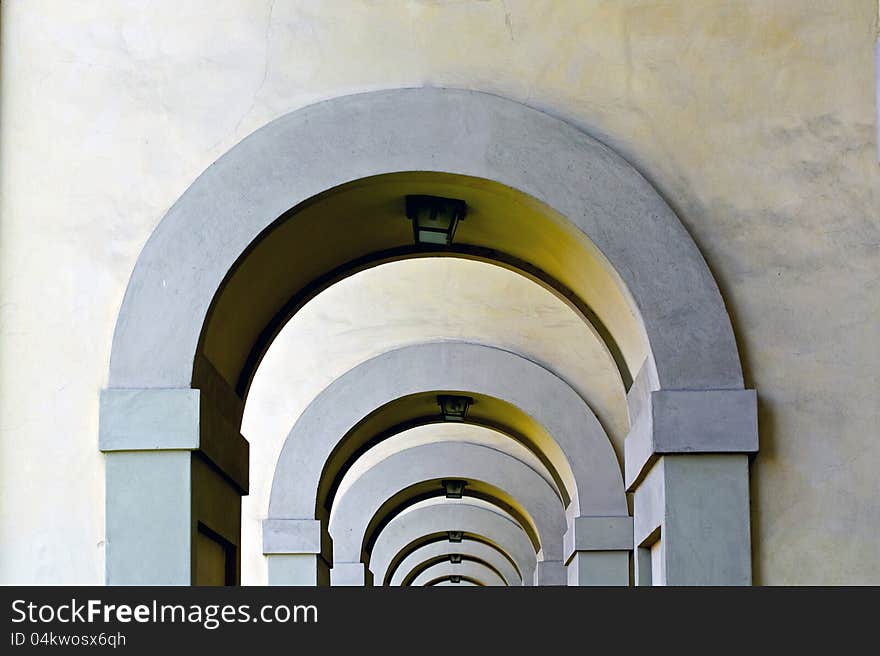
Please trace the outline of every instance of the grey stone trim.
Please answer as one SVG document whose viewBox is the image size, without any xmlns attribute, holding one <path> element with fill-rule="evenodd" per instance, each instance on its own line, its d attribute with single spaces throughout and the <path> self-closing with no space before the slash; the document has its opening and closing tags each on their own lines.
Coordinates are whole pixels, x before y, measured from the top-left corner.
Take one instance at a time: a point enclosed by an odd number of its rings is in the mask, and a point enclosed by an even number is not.
<svg viewBox="0 0 880 656">
<path fill-rule="evenodd" d="M 199 389 L 105 389 L 100 393 L 99 447 L 103 452 L 169 450 L 198 450 L 214 465 L 245 495 L 249 489 L 249 444 L 228 419 L 220 414 Z"/>
<path fill-rule="evenodd" d="M 267 519 L 262 522 L 263 542 L 263 554 L 320 554 L 328 564 L 332 564 L 332 538 L 323 529 L 320 521 L 311 519 Z"/>
<path fill-rule="evenodd" d="M 186 450 L 147 450 L 143 451 L 112 451 L 107 454 L 105 463 L 107 491 L 105 502 L 106 531 L 105 566 L 105 581 L 107 585 L 190 585 L 192 581 L 191 563 L 192 559 L 192 453 Z"/>
<path fill-rule="evenodd" d="M 629 551 L 614 550 L 612 551 L 581 551 L 575 552 L 572 558 L 566 565 L 568 586 L 628 586 L 630 582 L 629 563 Z"/>
<path fill-rule="evenodd" d="M 566 568 L 563 562 L 559 560 L 539 560 L 536 565 L 534 576 L 534 582 L 535 586 L 567 586 L 567 575 Z"/>
<path fill-rule="evenodd" d="M 100 402 L 99 447 L 101 451 L 178 450 L 194 450 L 199 448 L 200 437 L 199 432 L 200 400 L 199 390 L 187 389 L 106 389 L 101 391 Z"/>
<path fill-rule="evenodd" d="M 748 461 L 747 454 L 668 454 L 660 457 L 637 487 L 634 496 L 634 546 L 659 549 L 660 572 L 651 571 L 650 576 L 644 570 L 651 567 L 651 559 L 643 556 L 636 559 L 636 579 L 640 585 L 650 581 L 652 585 L 751 585 L 751 560 Z"/>
<path fill-rule="evenodd" d="M 331 586 L 337 587 L 346 586 L 373 586 L 373 581 L 372 574 L 362 562 L 342 562 L 336 561 L 330 573 Z"/>
<path fill-rule="evenodd" d="M 757 398 L 754 390 L 719 390 L 679 391 L 662 390 L 651 392 L 650 401 L 636 419 L 625 442 L 625 478 L 627 490 L 632 491 L 661 454 L 730 453 L 754 453 L 758 451 Z"/>
<path fill-rule="evenodd" d="M 268 574 L 268 585 L 273 586 L 330 586 L 329 566 L 318 554 L 267 554 Z"/>
<path fill-rule="evenodd" d="M 564 561 L 567 566 L 577 552 L 590 551 L 631 551 L 633 547 L 633 518 L 628 516 L 614 517 L 582 517 L 574 518 L 572 525 L 566 533 L 563 540 L 564 556 Z"/>
</svg>

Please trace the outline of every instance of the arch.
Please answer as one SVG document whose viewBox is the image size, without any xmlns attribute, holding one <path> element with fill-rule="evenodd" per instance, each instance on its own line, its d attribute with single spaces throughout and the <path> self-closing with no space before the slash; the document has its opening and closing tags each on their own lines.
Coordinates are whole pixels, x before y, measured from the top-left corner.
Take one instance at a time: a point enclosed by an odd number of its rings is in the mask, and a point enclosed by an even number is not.
<svg viewBox="0 0 880 656">
<path fill-rule="evenodd" d="M 382 528 L 396 516 L 419 504 L 444 498 L 443 478 L 424 480 L 401 489 L 379 505 L 372 516 L 367 518 L 367 527 L 362 540 L 364 554 L 369 554 Z M 496 486 L 481 479 L 471 478 L 465 480 L 467 486 L 461 497 L 473 505 L 480 501 L 491 510 L 504 515 L 522 527 L 537 552 L 543 553 L 538 524 L 531 516 L 528 510 L 507 492 Z M 482 474 L 483 479 L 493 479 L 492 473 Z M 550 522 L 543 521 L 541 529 L 546 528 Z M 555 545 L 547 550 L 555 549 Z"/>
<path fill-rule="evenodd" d="M 559 476 L 552 469 L 552 463 L 548 463 L 531 440 L 513 430 L 501 429 L 495 425 L 495 421 L 487 422 L 484 417 L 501 409 L 513 415 L 522 415 L 521 411 L 508 404 L 502 404 L 493 399 L 473 394 L 474 402 L 463 421 L 445 421 L 435 416 L 405 423 L 400 431 L 395 430 L 400 424 L 389 430 L 382 432 L 351 457 L 334 479 L 339 482 L 329 490 L 328 501 L 333 504 L 329 509 L 331 523 L 338 505 L 335 500 L 340 498 L 362 474 L 384 459 L 405 449 L 437 442 L 462 442 L 491 448 L 517 459 L 532 469 L 546 481 L 566 507 L 570 500 Z M 437 408 L 436 395 L 427 395 L 433 406 L 435 413 Z M 493 406 L 487 411 L 486 405 Z M 476 418 L 477 410 L 481 416 Z"/>
<path fill-rule="evenodd" d="M 522 528 L 510 519 L 485 508 L 464 503 L 439 503 L 413 509 L 394 518 L 382 531 L 376 541 L 371 555 L 370 568 L 375 581 L 384 581 L 388 572 L 394 573 L 401 559 L 395 562 L 401 553 L 404 558 L 410 551 L 410 545 L 417 544 L 427 536 L 445 537 L 447 531 L 463 531 L 466 540 L 471 535 L 480 537 L 508 555 L 518 568 L 524 586 L 534 585 L 534 576 L 537 560 L 535 550 Z"/>
<path fill-rule="evenodd" d="M 447 563 L 453 564 L 474 563 L 484 567 L 492 571 L 502 581 L 505 586 L 509 586 L 510 584 L 503 574 L 489 562 L 468 553 L 459 553 L 457 562 L 454 562 L 448 555 L 438 556 L 417 564 L 412 571 L 408 573 L 401 583 L 401 587 L 408 587 L 412 585 L 414 580 L 427 570 L 435 565 Z"/>
<path fill-rule="evenodd" d="M 438 495 L 441 491 L 440 479 L 455 478 L 476 482 L 487 482 L 506 496 L 501 500 L 509 506 L 521 508 L 538 533 L 541 549 L 540 560 L 562 560 L 562 537 L 566 529 L 565 515 L 559 499 L 544 479 L 517 459 L 493 449 L 462 442 L 439 442 L 406 449 L 386 458 L 364 473 L 338 502 L 330 528 L 334 546 L 334 562 L 357 562 L 366 557 L 363 547 L 371 525 L 375 525 L 377 514 L 386 501 L 400 491 L 424 481 L 437 481 Z"/>
<path fill-rule="evenodd" d="M 467 577 L 461 577 L 458 583 L 454 583 L 451 576 L 443 576 L 436 579 L 425 584 L 427 586 L 447 587 L 451 586 L 470 587 L 483 587 L 480 583 Z"/>
<path fill-rule="evenodd" d="M 462 245 L 497 253 L 499 265 L 535 267 L 529 274 L 572 299 L 612 352 L 620 351 L 626 369 L 636 374 L 627 399 L 633 428 L 626 445 L 626 485 L 646 502 L 657 495 L 643 484 L 655 461 L 679 459 L 653 487 L 663 487 L 672 473 L 701 487 L 700 499 L 709 496 L 722 468 L 727 468 L 736 504 L 717 504 L 676 513 L 694 522 L 664 527 L 683 537 L 664 541 L 666 559 L 685 564 L 689 552 L 669 545 L 694 543 L 700 527 L 719 519 L 713 541 L 701 543 L 701 581 L 750 580 L 746 454 L 758 451 L 755 394 L 745 392 L 733 330 L 718 289 L 703 258 L 675 214 L 643 177 L 609 149 L 569 124 L 521 104 L 480 92 L 427 88 L 391 90 L 337 98 L 290 113 L 250 135 L 205 171 L 168 211 L 142 250 L 129 281 L 114 331 L 107 390 L 102 391 L 99 444 L 106 457 L 107 582 L 114 583 L 191 583 L 198 569 L 195 537 L 201 524 L 236 548 L 240 494 L 247 494 L 248 445 L 239 433 L 248 361 L 292 298 L 299 303 L 346 267 L 412 244 L 399 212 L 402 193 L 443 191 L 476 199 L 462 236 Z M 383 222 L 363 222 L 361 212 L 340 212 L 332 231 L 309 211 L 335 199 L 350 203 L 364 190 L 386 189 Z M 298 257 L 260 259 L 281 231 L 296 244 Z M 666 520 L 668 513 L 646 513 L 636 528 L 636 544 Z M 480 199 L 497 198 L 512 213 L 480 211 Z M 227 518 L 215 514 L 210 498 L 223 497 L 234 510 Z M 695 454 L 719 454 L 724 466 L 705 468 Z M 690 580 L 687 565 L 666 568 L 673 580 Z M 737 564 L 725 568 L 731 548 L 737 552 Z M 592 538 L 573 536 L 574 544 L 593 545 Z M 609 501 L 580 490 L 581 500 Z"/>
<path fill-rule="evenodd" d="M 546 430 L 550 437 L 540 447 L 561 474 L 573 499 L 573 515 L 628 515 L 621 471 L 612 447 L 601 426 L 584 401 L 563 381 L 535 363 L 509 352 L 486 346 L 455 342 L 417 344 L 389 352 L 362 363 L 333 382 L 304 411 L 287 437 L 278 460 L 272 486 L 269 509 L 270 518 L 313 518 L 320 511 L 319 486 L 327 462 L 341 447 L 347 435 L 376 409 L 404 396 L 431 391 L 453 391 L 479 393 L 502 400 L 520 409 Z"/>
<path fill-rule="evenodd" d="M 459 543 L 451 543 L 445 540 L 428 543 L 413 550 L 401 560 L 390 579 L 386 579 L 385 585 L 396 586 L 402 586 L 404 582 L 419 565 L 439 557 L 447 558 L 453 554 L 466 554 L 477 558 L 489 564 L 498 571 L 505 580 L 508 586 L 522 586 L 523 582 L 516 568 L 502 551 L 482 541 L 470 539 Z"/>
<path fill-rule="evenodd" d="M 496 571 L 482 563 L 464 560 L 460 563 L 454 564 L 447 561 L 434 564 L 426 568 L 416 576 L 410 584 L 413 587 L 419 587 L 431 584 L 439 579 L 454 576 L 458 576 L 476 581 L 486 587 L 497 587 L 506 586 L 506 582 Z"/>
<path fill-rule="evenodd" d="M 109 380 L 111 388 L 187 388 L 195 382 L 201 340 L 219 290 L 237 261 L 278 217 L 325 191 L 351 181 L 398 171 L 452 172 L 492 181 L 519 191 L 563 216 L 582 236 L 591 256 L 600 260 L 639 316 L 648 348 L 648 376 L 652 389 L 742 388 L 742 374 L 731 325 L 716 285 L 699 251 L 671 209 L 639 173 L 602 144 L 567 123 L 513 101 L 474 91 L 421 88 L 389 90 L 336 98 L 287 114 L 250 135 L 207 169 L 169 210 L 140 254 L 125 294 L 113 339 Z M 263 327 L 255 324 L 236 348 L 248 351 Z M 220 369 L 227 381 L 233 373 Z"/>
</svg>

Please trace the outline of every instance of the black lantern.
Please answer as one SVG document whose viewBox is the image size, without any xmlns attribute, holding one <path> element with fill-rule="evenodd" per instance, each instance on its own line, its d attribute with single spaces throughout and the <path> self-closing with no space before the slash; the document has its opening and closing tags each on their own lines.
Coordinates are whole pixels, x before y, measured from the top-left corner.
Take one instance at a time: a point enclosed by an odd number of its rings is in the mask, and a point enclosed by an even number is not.
<svg viewBox="0 0 880 656">
<path fill-rule="evenodd" d="M 462 480 L 443 480 L 442 485 L 444 489 L 446 498 L 451 499 L 461 499 L 466 482 Z"/>
<path fill-rule="evenodd" d="M 406 200 L 406 215 L 412 221 L 415 244 L 441 245 L 446 246 L 451 245 L 458 222 L 464 219 L 466 211 L 466 203 L 461 200 L 425 195 L 407 195 Z"/>
<path fill-rule="evenodd" d="M 437 399 L 444 421 L 464 421 L 468 408 L 474 402 L 471 397 L 455 395 L 438 395 Z"/>
<path fill-rule="evenodd" d="M 448 538 L 449 542 L 454 543 L 458 543 L 462 542 L 463 536 L 463 531 L 448 531 Z"/>
<path fill-rule="evenodd" d="M 449 559 L 450 563 L 455 564 L 460 564 L 462 561 L 462 555 L 460 554 L 450 554 Z"/>
</svg>

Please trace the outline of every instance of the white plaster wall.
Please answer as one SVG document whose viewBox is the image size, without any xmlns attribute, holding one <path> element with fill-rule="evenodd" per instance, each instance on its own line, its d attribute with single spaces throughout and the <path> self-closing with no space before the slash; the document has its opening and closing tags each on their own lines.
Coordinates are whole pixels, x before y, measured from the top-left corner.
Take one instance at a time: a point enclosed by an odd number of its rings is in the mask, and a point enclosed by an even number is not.
<svg viewBox="0 0 880 656">
<path fill-rule="evenodd" d="M 752 468 L 755 581 L 761 583 L 880 583 L 880 484 L 877 476 L 880 351 L 877 334 L 880 179 L 877 162 L 873 57 L 878 6 L 871 0 L 792 0 L 684 3 L 676 0 L 338 0 L 152 0 L 7 0 L 3 3 L 0 63 L 0 552 L 0 581 L 97 583 L 102 580 L 103 464 L 97 449 L 97 392 L 105 383 L 114 321 L 137 253 L 166 209 L 196 176 L 237 141 L 270 119 L 315 100 L 369 89 L 421 85 L 456 86 L 495 92 L 553 112 L 593 132 L 636 164 L 679 212 L 718 278 L 735 323 L 748 383 L 760 390 L 762 451 Z"/>
</svg>

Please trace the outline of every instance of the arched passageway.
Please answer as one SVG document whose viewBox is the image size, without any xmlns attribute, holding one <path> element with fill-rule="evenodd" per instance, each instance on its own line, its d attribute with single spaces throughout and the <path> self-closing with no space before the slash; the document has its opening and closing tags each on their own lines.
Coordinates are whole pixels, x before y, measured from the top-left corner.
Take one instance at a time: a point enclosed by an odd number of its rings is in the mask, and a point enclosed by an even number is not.
<svg viewBox="0 0 880 656">
<path fill-rule="evenodd" d="M 615 366 L 616 381 L 626 392 L 632 428 L 626 442 L 623 471 L 597 447 L 595 471 L 634 493 L 634 522 L 618 499 L 606 512 L 583 513 L 584 504 L 605 504 L 602 488 L 575 496 L 581 512 L 571 514 L 563 548 L 570 584 L 590 580 L 605 552 L 637 547 L 637 582 L 741 583 L 750 580 L 747 454 L 758 450 L 754 393 L 744 390 L 737 350 L 723 302 L 705 262 L 669 207 L 636 171 L 600 144 L 568 124 L 514 102 L 479 93 L 438 89 L 407 89 L 338 98 L 289 114 L 251 135 L 208 169 L 169 211 L 144 248 L 130 280 L 114 336 L 108 389 L 102 395 L 100 444 L 107 455 L 107 580 L 111 583 L 190 583 L 213 562 L 235 582 L 240 549 L 236 529 L 240 495 L 248 490 L 247 443 L 238 432 L 247 391 L 266 349 L 292 315 L 324 288 L 364 268 L 401 258 L 440 255 L 488 260 L 538 281 L 577 310 Z M 329 544 L 314 494 L 307 499 L 285 493 L 273 498 L 265 540 L 268 554 L 311 557 L 311 582 L 325 581 L 318 560 L 330 565 Z M 469 211 L 450 245 L 416 243 L 403 201 L 415 194 L 463 201 Z M 286 449 L 280 464 L 315 484 L 332 453 L 304 453 Z M 577 481 L 581 462 L 542 450 L 546 461 L 559 461 L 559 478 Z M 274 576 L 302 581 L 301 559 L 286 559 Z M 216 516 L 219 498 L 231 512 Z M 379 408 L 362 406 L 360 420 Z M 697 560 L 687 545 L 701 544 Z M 651 559 L 664 565 L 649 574 Z"/>
<path fill-rule="evenodd" d="M 407 556 L 401 561 L 387 585 L 396 586 L 408 585 L 412 578 L 419 572 L 424 564 L 433 562 L 437 559 L 449 559 L 455 555 L 469 556 L 477 559 L 489 565 L 499 573 L 508 586 L 521 586 L 523 582 L 519 573 L 504 552 L 489 544 L 478 540 L 464 540 L 460 543 L 450 543 L 446 541 L 437 541 L 428 543 L 409 552 Z"/>
<path fill-rule="evenodd" d="M 365 568 L 360 562 L 370 560 L 364 549 L 380 522 L 384 510 L 390 517 L 406 508 L 408 502 L 426 498 L 426 494 L 444 494 L 443 479 L 458 479 L 466 485 L 461 495 L 473 495 L 500 505 L 520 518 L 520 525 L 535 534 L 544 575 L 554 582 L 565 581 L 562 559 L 562 537 L 565 531 L 565 517 L 561 501 L 548 484 L 520 461 L 490 448 L 463 443 L 446 443 L 440 442 L 404 450 L 383 460 L 363 475 L 340 500 L 330 527 L 334 548 L 333 584 L 339 572 L 339 584 L 363 585 Z"/>
<path fill-rule="evenodd" d="M 453 577 L 475 581 L 481 586 L 492 587 L 502 587 L 506 585 L 502 577 L 494 570 L 481 562 L 464 560 L 460 563 L 454 564 L 447 561 L 431 565 L 418 574 L 408 585 L 417 587 L 436 584 L 440 580 Z"/>
<path fill-rule="evenodd" d="M 381 532 L 377 539 L 371 555 L 370 566 L 374 581 L 389 585 L 395 577 L 404 575 L 405 561 L 412 554 L 431 545 L 449 543 L 450 534 L 460 533 L 462 548 L 468 548 L 475 543 L 485 544 L 505 556 L 516 570 L 523 585 L 532 587 L 537 563 L 536 550 L 524 530 L 515 520 L 494 510 L 469 503 L 456 501 L 445 503 L 433 503 L 413 508 L 395 517 Z"/>
<path fill-rule="evenodd" d="M 618 551 L 616 568 L 625 579 L 628 569 L 626 552 L 631 546 L 630 527 L 621 473 L 610 442 L 587 404 L 562 381 L 539 366 L 517 355 L 484 346 L 446 342 L 408 347 L 375 357 L 338 379 L 311 403 L 289 434 L 276 467 L 268 521 L 274 526 L 295 526 L 289 519 L 314 513 L 319 520 L 315 530 L 325 532 L 323 512 L 328 507 L 332 484 L 364 447 L 397 428 L 421 421 L 438 421 L 437 394 L 454 389 L 482 400 L 474 405 L 484 424 L 515 423 L 515 434 L 548 463 L 561 480 L 559 493 L 564 501 L 559 509 L 569 516 L 571 528 L 576 517 L 615 517 L 624 527 L 602 551 Z M 358 508 L 341 520 L 358 542 L 341 558 L 347 573 L 341 574 L 339 561 L 334 566 L 338 581 L 363 582 L 360 547 L 368 521 L 374 520 L 376 509 Z M 549 538 L 552 549 L 546 566 L 542 566 L 546 582 L 563 583 L 562 566 L 565 560 L 561 548 L 565 527 Z M 427 480 L 444 476 L 476 479 L 481 468 L 488 470 L 489 465 L 481 462 L 476 469 L 462 465 L 459 470 L 451 469 L 434 476 L 418 473 Z M 517 410 L 525 420 L 514 422 L 512 409 Z M 385 473 L 373 475 L 384 481 L 393 480 Z M 527 489 L 538 489 L 540 483 L 531 483 Z M 362 528 L 352 524 L 358 517 Z"/>
</svg>

